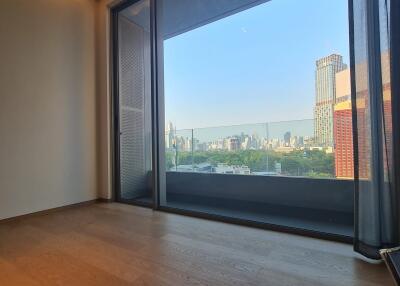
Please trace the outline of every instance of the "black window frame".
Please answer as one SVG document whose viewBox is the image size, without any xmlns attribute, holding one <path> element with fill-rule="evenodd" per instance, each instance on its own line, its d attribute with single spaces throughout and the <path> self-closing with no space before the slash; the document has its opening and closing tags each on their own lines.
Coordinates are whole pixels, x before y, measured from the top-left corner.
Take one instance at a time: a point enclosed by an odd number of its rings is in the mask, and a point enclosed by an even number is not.
<svg viewBox="0 0 400 286">
<path fill-rule="evenodd" d="M 118 12 L 140 1 L 141 0 L 124 0 L 110 8 L 110 40 L 111 100 L 111 120 L 112 118 L 111 130 L 112 144 L 111 148 L 112 158 L 112 200 L 118 202 L 130 204 L 149 208 L 156 210 L 183 215 L 228 223 L 300 235 L 352 244 L 354 239 L 351 237 L 299 228 L 254 221 L 203 212 L 171 207 L 161 204 L 160 194 L 162 190 L 166 193 L 164 161 L 165 159 L 164 138 L 165 130 L 163 80 L 162 69 L 157 68 L 163 63 L 163 47 L 162 43 L 163 39 L 159 39 L 157 31 L 159 29 L 158 14 L 161 10 L 157 0 L 150 0 L 150 28 L 151 50 L 151 92 L 152 144 L 152 169 L 153 173 L 152 180 L 153 198 L 153 203 L 145 203 L 137 201 L 126 201 L 121 198 L 120 188 L 120 163 L 119 150 L 120 152 L 119 129 L 118 68 L 115 64 L 118 63 Z M 352 75 L 354 68 L 354 46 L 353 35 L 354 31 L 353 12 L 353 0 L 348 0 L 349 41 L 350 45 L 350 67 Z M 353 113 L 353 130 L 356 125 L 354 111 Z M 353 78 L 351 83 L 353 88 L 354 83 Z M 354 161 L 355 167 L 358 162 Z"/>
</svg>

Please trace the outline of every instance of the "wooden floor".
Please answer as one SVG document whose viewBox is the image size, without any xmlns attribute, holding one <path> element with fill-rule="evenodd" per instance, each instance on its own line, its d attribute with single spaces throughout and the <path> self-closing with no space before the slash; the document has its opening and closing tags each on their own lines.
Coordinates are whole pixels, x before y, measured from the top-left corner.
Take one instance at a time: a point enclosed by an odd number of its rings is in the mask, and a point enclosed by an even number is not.
<svg viewBox="0 0 400 286">
<path fill-rule="evenodd" d="M 86 285 L 173 285 L 336 285 L 392 285 L 389 275 L 383 264 L 373 264 L 363 261 L 353 253 L 350 245 L 330 242 L 298 236 L 233 225 L 153 211 L 148 209 L 113 203 L 101 203 L 59 211 L 45 215 L 29 217 L 0 224 L 0 285 Z"/>
</svg>

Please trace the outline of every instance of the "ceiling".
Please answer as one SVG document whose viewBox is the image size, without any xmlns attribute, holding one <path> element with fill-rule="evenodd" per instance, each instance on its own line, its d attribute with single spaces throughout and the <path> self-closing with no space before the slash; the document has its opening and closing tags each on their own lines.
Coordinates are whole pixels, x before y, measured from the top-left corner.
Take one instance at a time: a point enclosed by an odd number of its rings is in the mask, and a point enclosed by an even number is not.
<svg viewBox="0 0 400 286">
<path fill-rule="evenodd" d="M 158 11 L 163 11 L 158 16 L 158 20 L 162 22 L 161 28 L 164 39 L 170 38 L 210 23 L 271 0 L 158 0 Z M 149 0 L 144 1 L 140 1 L 120 12 L 125 16 L 149 31 L 150 21 L 150 17 Z"/>
</svg>

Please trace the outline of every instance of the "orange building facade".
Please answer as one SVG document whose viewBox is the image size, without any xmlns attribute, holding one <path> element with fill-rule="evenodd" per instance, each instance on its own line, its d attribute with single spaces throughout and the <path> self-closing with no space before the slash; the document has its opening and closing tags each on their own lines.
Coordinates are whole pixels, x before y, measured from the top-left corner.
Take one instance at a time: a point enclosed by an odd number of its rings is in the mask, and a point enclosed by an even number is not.
<svg viewBox="0 0 400 286">
<path fill-rule="evenodd" d="M 351 101 L 349 100 L 345 100 L 347 101 L 335 104 L 334 111 L 334 133 L 335 155 L 335 174 L 337 178 L 348 179 L 354 178 L 354 162 L 353 143 L 352 120 L 352 116 Z"/>
<path fill-rule="evenodd" d="M 335 177 L 341 179 L 354 179 L 354 160 L 353 143 L 352 114 L 351 97 L 350 74 L 349 68 L 337 73 L 336 76 L 336 101 L 334 106 L 333 117 L 334 144 L 335 164 Z"/>
</svg>

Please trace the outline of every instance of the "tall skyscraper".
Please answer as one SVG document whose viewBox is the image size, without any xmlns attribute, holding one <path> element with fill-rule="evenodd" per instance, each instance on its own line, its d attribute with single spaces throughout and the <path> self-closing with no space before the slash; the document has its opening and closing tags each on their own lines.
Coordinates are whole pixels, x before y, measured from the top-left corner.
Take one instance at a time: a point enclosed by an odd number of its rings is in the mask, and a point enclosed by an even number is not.
<svg viewBox="0 0 400 286">
<path fill-rule="evenodd" d="M 174 148 L 174 142 L 175 132 L 173 124 L 169 121 L 167 126 L 166 127 L 166 137 L 165 139 L 166 149 L 170 149 Z"/>
<path fill-rule="evenodd" d="M 316 101 L 314 111 L 314 135 L 316 143 L 321 146 L 333 146 L 333 117 L 334 105 L 336 101 L 336 82 L 335 84 L 336 73 L 347 68 L 343 61 L 342 55 L 333 54 L 316 61 L 316 72 L 315 76 L 316 86 L 315 85 L 316 93 Z"/>
<path fill-rule="evenodd" d="M 284 145 L 288 147 L 290 146 L 291 136 L 291 131 L 290 133 L 289 131 L 285 133 L 284 136 Z"/>
</svg>

